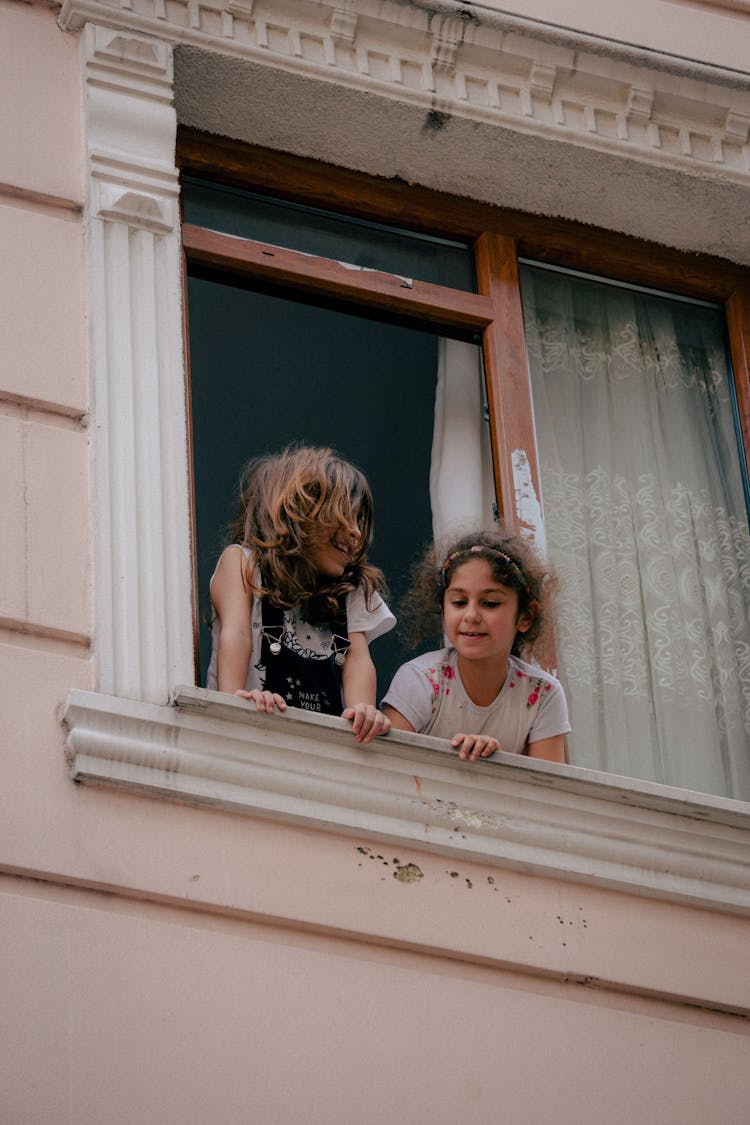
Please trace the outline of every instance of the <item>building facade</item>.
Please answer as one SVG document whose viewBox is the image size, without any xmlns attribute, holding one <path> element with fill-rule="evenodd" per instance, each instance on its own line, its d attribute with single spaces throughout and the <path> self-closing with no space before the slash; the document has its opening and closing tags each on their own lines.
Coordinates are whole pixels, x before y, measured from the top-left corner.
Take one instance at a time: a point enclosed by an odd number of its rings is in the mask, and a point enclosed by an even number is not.
<svg viewBox="0 0 750 1125">
<path fill-rule="evenodd" d="M 0 0 L 3 105 L 0 213 L 4 237 L 1 404 L 5 527 L 0 628 L 6 720 L 0 851 L 2 894 L 0 1106 L 11 1125 L 70 1122 L 481 1122 L 745 1122 L 750 1086 L 747 732 L 729 744 L 723 719 L 674 733 L 658 710 L 660 773 L 635 759 L 627 769 L 589 754 L 595 733 L 575 734 L 570 767 L 503 756 L 469 771 L 440 743 L 411 734 L 358 748 L 343 721 L 315 716 L 264 717 L 200 687 L 194 646 L 202 592 L 196 446 L 199 318 L 215 329 L 206 346 L 224 357 L 216 318 L 195 283 L 229 278 L 242 292 L 294 294 L 316 310 L 352 310 L 476 349 L 486 380 L 486 437 L 499 512 L 540 543 L 554 515 L 538 396 L 530 391 L 529 272 L 544 266 L 692 301 L 691 325 L 710 307 L 725 327 L 738 480 L 750 428 L 750 76 L 750 4 L 744 0 L 481 3 L 404 0 L 66 0 L 61 6 Z M 201 219 L 199 192 L 215 187 L 292 207 L 290 215 L 345 216 L 380 247 L 402 232 L 432 246 L 469 247 L 476 284 L 424 279 L 416 268 L 367 263 Z M 717 730 L 717 772 L 704 768 L 711 723 Z M 207 371 L 211 392 L 223 379 L 223 358 Z M 362 403 L 380 397 L 360 372 Z M 729 598 L 726 633 L 739 618 Z"/>
</svg>

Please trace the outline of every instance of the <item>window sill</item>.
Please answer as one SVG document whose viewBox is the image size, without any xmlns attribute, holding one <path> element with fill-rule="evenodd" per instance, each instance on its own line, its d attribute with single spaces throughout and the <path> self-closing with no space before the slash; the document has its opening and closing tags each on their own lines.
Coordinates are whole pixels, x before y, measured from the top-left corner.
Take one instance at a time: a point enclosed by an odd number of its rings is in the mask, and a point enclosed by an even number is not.
<svg viewBox="0 0 750 1125">
<path fill-rule="evenodd" d="M 453 857 L 719 910 L 750 914 L 750 804 L 501 753 L 495 761 L 470 765 L 458 762 L 446 741 L 398 731 L 363 749 L 353 742 L 347 721 L 291 710 L 281 717 L 254 713 L 245 702 L 192 686 L 176 689 L 173 706 L 161 706 L 78 690 L 70 692 L 61 717 L 68 732 L 66 752 L 74 780 L 341 832 L 361 838 L 414 846 Z"/>
</svg>

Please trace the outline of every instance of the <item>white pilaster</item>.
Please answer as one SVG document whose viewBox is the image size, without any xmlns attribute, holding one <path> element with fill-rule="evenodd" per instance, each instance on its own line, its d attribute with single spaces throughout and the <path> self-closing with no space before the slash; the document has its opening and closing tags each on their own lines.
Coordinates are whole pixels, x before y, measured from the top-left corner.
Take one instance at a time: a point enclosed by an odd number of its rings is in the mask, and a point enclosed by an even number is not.
<svg viewBox="0 0 750 1125">
<path fill-rule="evenodd" d="M 172 97 L 172 47 L 164 42 L 133 33 L 87 24 L 82 37 L 88 182 L 86 208 L 93 413 L 96 421 L 93 455 L 95 534 L 95 635 L 98 690 L 149 702 L 166 702 L 175 683 L 192 677 L 191 584 L 186 414 L 184 386 L 177 172 L 174 163 L 176 120 Z"/>
</svg>

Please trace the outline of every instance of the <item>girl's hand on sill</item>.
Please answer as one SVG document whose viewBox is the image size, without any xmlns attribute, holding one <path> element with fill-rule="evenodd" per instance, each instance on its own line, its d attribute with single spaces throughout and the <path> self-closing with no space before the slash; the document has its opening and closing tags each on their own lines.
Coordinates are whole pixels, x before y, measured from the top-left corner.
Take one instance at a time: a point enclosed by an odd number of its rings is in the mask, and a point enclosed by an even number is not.
<svg viewBox="0 0 750 1125">
<path fill-rule="evenodd" d="M 256 709 L 260 712 L 269 713 L 273 713 L 276 708 L 283 713 L 287 708 L 287 704 L 283 697 L 273 692 L 256 689 L 249 691 L 239 689 L 234 692 L 235 695 L 255 703 Z"/>
<path fill-rule="evenodd" d="M 451 741 L 454 748 L 458 748 L 458 758 L 462 760 L 475 761 L 479 758 L 487 758 L 500 749 L 498 740 L 490 736 L 481 734 L 477 735 L 471 734 L 457 733 Z"/>
<path fill-rule="evenodd" d="M 375 737 L 387 733 L 391 726 L 390 719 L 371 704 L 359 703 L 348 707 L 342 713 L 343 718 L 353 720 L 353 732 L 358 743 L 370 743 Z"/>
</svg>

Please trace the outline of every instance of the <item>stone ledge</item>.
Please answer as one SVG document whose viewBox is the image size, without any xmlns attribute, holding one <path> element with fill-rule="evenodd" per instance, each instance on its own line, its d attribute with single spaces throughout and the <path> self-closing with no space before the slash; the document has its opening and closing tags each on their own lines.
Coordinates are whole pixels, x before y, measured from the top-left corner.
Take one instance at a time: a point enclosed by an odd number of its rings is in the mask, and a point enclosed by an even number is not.
<svg viewBox="0 0 750 1125">
<path fill-rule="evenodd" d="M 400 732 L 363 749 L 354 744 L 346 721 L 292 710 L 283 716 L 258 715 L 245 702 L 198 688 L 177 688 L 173 706 L 161 706 L 76 690 L 69 694 L 61 717 L 68 731 L 66 751 L 74 781 L 117 787 L 196 804 L 420 848 L 449 856 L 715 910 L 750 914 L 750 806 L 744 803 L 510 755 L 469 767 L 457 761 L 446 741 Z"/>
</svg>

